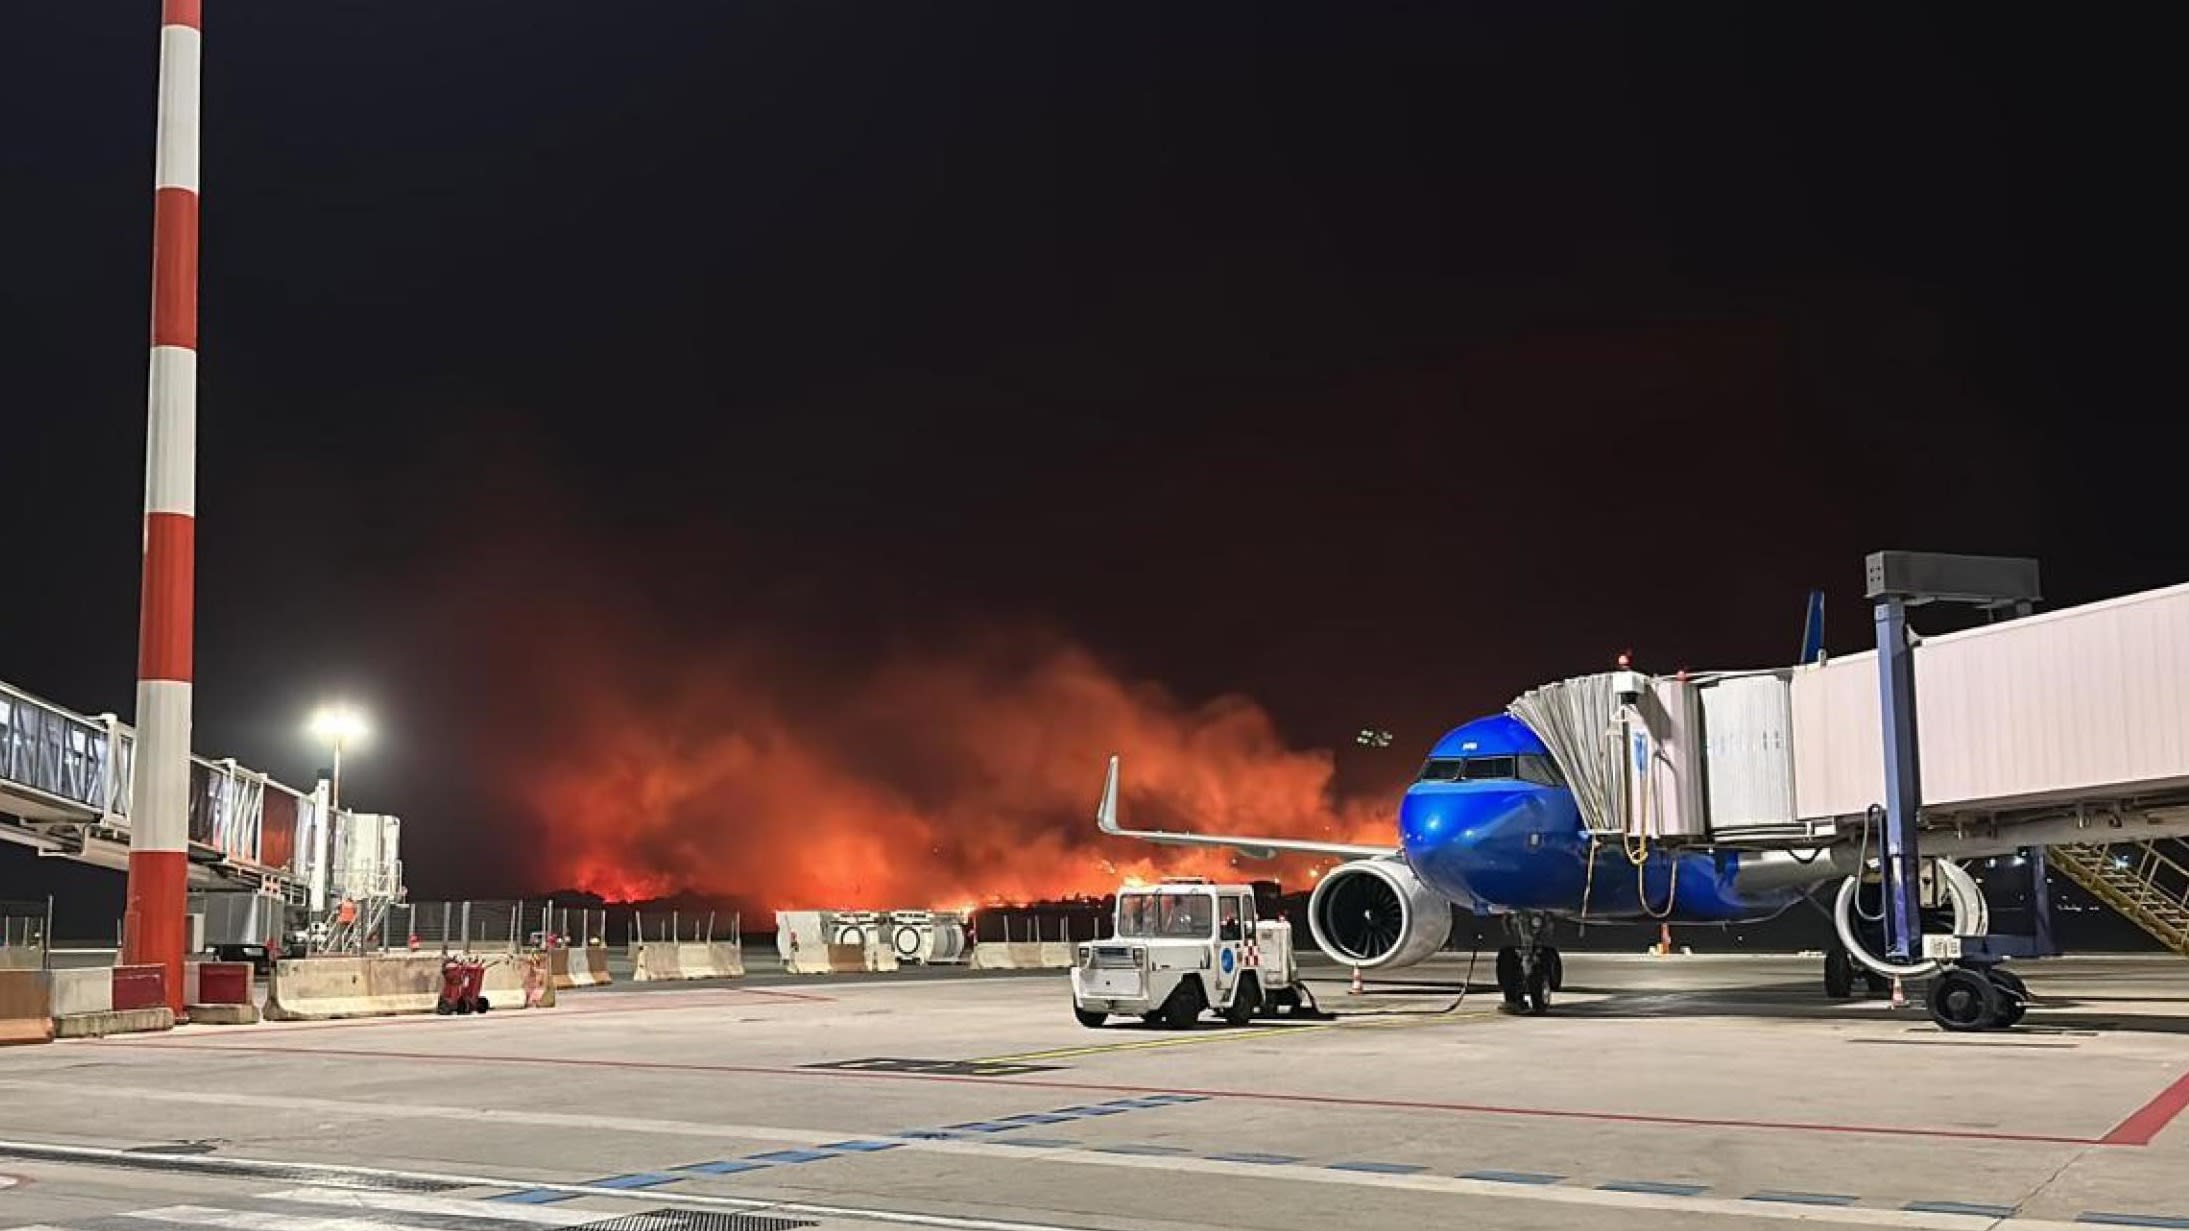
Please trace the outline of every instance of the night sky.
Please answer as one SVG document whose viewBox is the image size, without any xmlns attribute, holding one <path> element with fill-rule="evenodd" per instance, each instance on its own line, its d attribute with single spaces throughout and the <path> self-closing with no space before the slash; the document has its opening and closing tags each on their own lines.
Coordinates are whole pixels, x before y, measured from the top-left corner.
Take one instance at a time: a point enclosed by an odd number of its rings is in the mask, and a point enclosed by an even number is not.
<svg viewBox="0 0 2189 1231">
<path fill-rule="evenodd" d="M 1213 724 L 1225 773 L 1334 748 L 1333 799 L 1386 800 L 1433 736 L 1543 680 L 1600 668 L 1624 648 L 1652 669 L 1789 662 L 1807 588 L 1830 591 L 1835 649 L 1868 642 L 1860 557 L 1880 546 L 2039 555 L 2055 605 L 2189 579 L 2179 359 L 2185 262 L 2175 44 L 2113 12 L 1666 6 L 653 3 L 207 3 L 196 745 L 305 786 L 319 758 L 300 730 L 314 701 L 344 694 L 373 711 L 380 735 L 346 770 L 348 799 L 403 816 L 416 895 L 537 891 L 574 883 L 575 862 L 540 849 L 627 824 L 644 829 L 639 886 L 736 848 L 668 838 L 649 811 L 733 835 L 748 821 L 774 834 L 812 797 L 886 855 L 899 812 L 929 827 L 1018 826 L 1081 826 L 1115 731 L 1188 757 Z M 131 710 L 143 448 L 157 4 L 15 4 L 0 95 L 5 552 L 0 677 L 85 712 Z M 768 873 L 733 867 L 700 876 L 708 889 L 770 888 Z M 947 857 L 970 891 L 993 869 L 978 842 Z M 1010 785 L 1033 760 L 1059 785 L 1028 803 Z M 1398 733 L 1389 752 L 1344 747 L 1362 724 Z M 1216 809 L 1245 827 L 1257 800 Z"/>
</svg>

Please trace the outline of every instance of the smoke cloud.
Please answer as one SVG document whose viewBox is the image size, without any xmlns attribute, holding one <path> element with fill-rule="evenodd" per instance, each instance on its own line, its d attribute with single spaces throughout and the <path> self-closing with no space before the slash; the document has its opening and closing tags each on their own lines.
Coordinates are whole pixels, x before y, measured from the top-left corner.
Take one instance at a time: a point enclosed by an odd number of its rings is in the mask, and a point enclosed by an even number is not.
<svg viewBox="0 0 2189 1231">
<path fill-rule="evenodd" d="M 1364 805 L 1333 800 L 1331 754 L 1287 748 L 1266 712 L 1241 697 L 1188 705 L 1159 686 L 1122 680 L 1085 650 L 1052 636 L 1019 634 L 953 653 L 903 656 L 818 688 L 794 678 L 798 664 L 720 655 L 659 695 L 587 689 L 538 763 L 508 774 L 560 881 L 617 901 L 690 892 L 738 897 L 768 908 L 953 906 L 1107 892 L 1126 878 L 1186 873 L 1303 879 L 1306 865 L 1245 861 L 1235 871 L 1231 852 L 1168 848 L 1100 835 L 1092 821 L 1106 756 L 1124 757 L 1123 809 L 1132 823 L 1267 835 L 1389 842 L 1391 827 Z"/>
</svg>

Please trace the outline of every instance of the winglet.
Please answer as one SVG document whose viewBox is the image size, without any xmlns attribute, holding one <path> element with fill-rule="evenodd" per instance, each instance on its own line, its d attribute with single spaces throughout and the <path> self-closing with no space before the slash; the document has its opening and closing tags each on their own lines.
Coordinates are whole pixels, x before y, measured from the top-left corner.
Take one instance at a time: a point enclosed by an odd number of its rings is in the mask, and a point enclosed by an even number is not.
<svg viewBox="0 0 2189 1231">
<path fill-rule="evenodd" d="M 1109 760 L 1103 789 L 1097 812 L 1098 828 L 1104 833 L 1116 835 L 1121 833 L 1117 817 L 1117 799 L 1121 757 L 1114 755 Z"/>
</svg>

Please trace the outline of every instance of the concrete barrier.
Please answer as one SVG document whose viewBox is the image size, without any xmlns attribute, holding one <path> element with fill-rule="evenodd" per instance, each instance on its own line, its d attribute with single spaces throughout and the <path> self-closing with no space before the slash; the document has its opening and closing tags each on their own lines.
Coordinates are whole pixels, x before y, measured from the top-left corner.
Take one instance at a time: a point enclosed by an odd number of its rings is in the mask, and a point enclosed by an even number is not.
<svg viewBox="0 0 2189 1231">
<path fill-rule="evenodd" d="M 255 970 L 251 964 L 238 962 L 190 962 L 185 965 L 185 1006 L 191 1023 L 201 1025 L 234 1025 L 255 1024 L 260 1020 L 255 994 Z"/>
<path fill-rule="evenodd" d="M 1065 941 L 1050 942 L 1012 941 L 1008 942 L 981 942 L 974 946 L 971 965 L 975 969 L 1002 970 L 1065 969 L 1073 965 L 1075 945 Z"/>
<path fill-rule="evenodd" d="M 165 1030 L 175 1025 L 174 1014 L 166 1005 L 164 970 L 157 966 L 116 966 L 50 971 L 50 996 L 55 1038 L 100 1037 L 113 1034 Z"/>
<path fill-rule="evenodd" d="M 50 1042 L 55 1037 L 50 972 L 42 970 L 0 970 L 0 1045 Z"/>
<path fill-rule="evenodd" d="M 265 1015 L 268 1020 L 309 1020 L 430 1013 L 440 999 L 442 954 L 402 954 L 365 957 L 321 957 L 279 961 L 269 985 Z M 482 988 L 492 1010 L 516 1009 L 527 1005 L 526 973 L 537 972 L 541 1008 L 552 1006 L 554 986 L 545 961 L 537 956 L 481 955 L 488 965 Z"/>
<path fill-rule="evenodd" d="M 112 967 L 89 967 L 51 971 L 51 1015 L 58 1018 L 111 1012 L 113 1008 L 112 993 Z"/>
<path fill-rule="evenodd" d="M 723 943 L 641 943 L 632 946 L 633 981 L 669 981 L 741 977 L 746 972 L 737 946 Z"/>
<path fill-rule="evenodd" d="M 571 951 L 570 972 L 573 986 L 579 987 L 608 985 L 612 983 L 612 976 L 608 966 L 606 949 L 596 946 L 591 946 Z"/>
<path fill-rule="evenodd" d="M 552 949 L 547 952 L 549 971 L 557 989 L 562 990 L 573 988 L 606 985 L 613 982 L 608 968 L 606 950 L 598 947 Z"/>
</svg>

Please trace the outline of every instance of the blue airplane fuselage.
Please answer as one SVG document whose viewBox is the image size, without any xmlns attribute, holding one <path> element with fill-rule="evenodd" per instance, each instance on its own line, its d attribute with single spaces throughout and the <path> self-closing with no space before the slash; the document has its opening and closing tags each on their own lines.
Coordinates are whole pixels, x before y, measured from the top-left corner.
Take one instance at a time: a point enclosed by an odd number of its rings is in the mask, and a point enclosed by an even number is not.
<svg viewBox="0 0 2189 1231">
<path fill-rule="evenodd" d="M 1690 923 L 1744 922 L 1770 918 L 1800 899 L 1800 888 L 1742 891 L 1738 852 L 1680 852 L 1652 844 L 1639 864 L 1616 839 L 1592 844 L 1574 797 L 1560 781 L 1543 742 L 1517 718 L 1496 714 L 1448 732 L 1432 749 L 1425 773 L 1405 794 L 1399 813 L 1400 838 L 1407 861 L 1426 885 L 1476 913 L 1534 911 L 1588 920 Z"/>
</svg>

